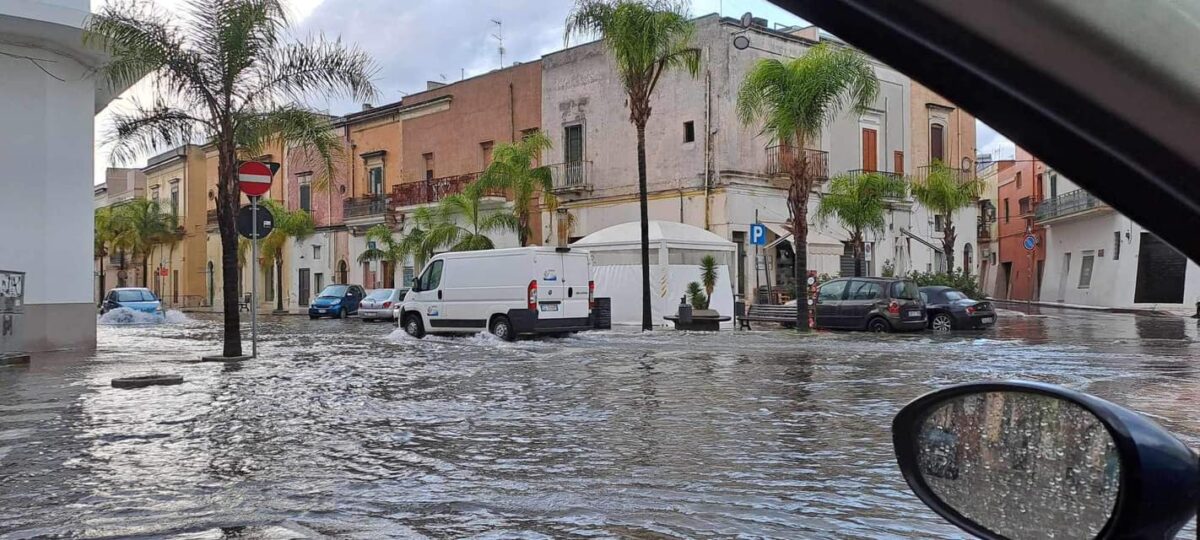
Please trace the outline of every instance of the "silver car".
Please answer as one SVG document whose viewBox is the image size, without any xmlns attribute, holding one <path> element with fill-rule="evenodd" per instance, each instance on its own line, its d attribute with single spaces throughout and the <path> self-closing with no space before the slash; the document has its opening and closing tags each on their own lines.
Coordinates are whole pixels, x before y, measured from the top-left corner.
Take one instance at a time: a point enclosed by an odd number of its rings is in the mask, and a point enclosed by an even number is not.
<svg viewBox="0 0 1200 540">
<path fill-rule="evenodd" d="M 373 289 L 362 301 L 359 308 L 359 316 L 363 321 L 386 320 L 394 320 L 394 310 L 403 300 L 408 288 L 388 288 L 386 289 Z"/>
</svg>

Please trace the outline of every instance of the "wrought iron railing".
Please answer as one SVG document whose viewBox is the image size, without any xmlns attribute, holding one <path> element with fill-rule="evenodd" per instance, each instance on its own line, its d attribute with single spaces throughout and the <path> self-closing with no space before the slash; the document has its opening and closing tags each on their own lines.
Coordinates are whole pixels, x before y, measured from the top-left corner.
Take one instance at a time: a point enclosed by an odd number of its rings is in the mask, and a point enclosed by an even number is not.
<svg viewBox="0 0 1200 540">
<path fill-rule="evenodd" d="M 794 161 L 802 158 L 807 160 L 807 170 L 811 178 L 820 181 L 828 180 L 828 153 L 820 150 L 805 149 L 802 154 L 795 146 L 779 145 L 766 147 L 767 159 L 767 167 L 766 174 L 773 176 L 788 174 Z"/>
<path fill-rule="evenodd" d="M 382 216 L 387 212 L 389 199 L 385 194 L 371 194 L 345 200 L 343 204 L 343 214 L 345 219 L 364 218 L 378 216 Z"/>
<path fill-rule="evenodd" d="M 985 222 L 978 222 L 977 225 L 977 238 L 981 240 L 988 240 L 992 237 L 990 224 Z"/>
<path fill-rule="evenodd" d="M 904 175 L 901 173 L 882 171 L 874 171 L 862 169 L 854 169 L 843 172 L 844 176 L 857 177 L 867 175 L 878 175 L 886 177 L 899 182 L 896 187 L 897 191 L 893 193 L 885 194 L 885 198 L 896 200 L 908 198 L 908 183 Z"/>
<path fill-rule="evenodd" d="M 591 171 L 592 161 L 574 161 L 549 165 L 545 166 L 551 173 L 553 189 L 557 191 L 585 191 L 591 189 Z"/>
<path fill-rule="evenodd" d="M 391 198 L 395 206 L 399 207 L 433 203 L 438 202 L 450 195 L 460 193 L 479 178 L 481 173 L 477 172 L 460 175 L 435 178 L 428 180 L 404 183 L 394 186 Z M 503 190 L 486 190 L 485 196 L 504 197 Z"/>
<path fill-rule="evenodd" d="M 917 167 L 915 172 L 910 178 L 915 182 L 922 182 L 926 180 L 932 172 L 940 168 L 950 175 L 960 183 L 968 182 L 976 179 L 976 173 L 974 168 L 958 169 L 946 166 L 941 166 L 927 165 Z"/>
<path fill-rule="evenodd" d="M 1041 221 L 1050 220 L 1093 209 L 1106 206 L 1104 202 L 1084 190 L 1076 190 L 1053 198 L 1044 200 L 1036 205 L 1036 220 Z"/>
</svg>

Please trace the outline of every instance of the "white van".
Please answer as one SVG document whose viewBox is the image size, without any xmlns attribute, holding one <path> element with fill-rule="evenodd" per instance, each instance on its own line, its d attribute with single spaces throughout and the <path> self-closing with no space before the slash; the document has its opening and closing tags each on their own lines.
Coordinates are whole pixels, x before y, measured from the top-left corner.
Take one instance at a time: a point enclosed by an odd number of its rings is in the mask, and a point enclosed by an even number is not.
<svg viewBox="0 0 1200 540">
<path fill-rule="evenodd" d="M 397 324 L 413 337 L 421 337 L 426 333 L 476 333 L 485 329 L 508 341 L 526 334 L 576 332 L 592 328 L 591 312 L 594 290 L 591 274 L 591 260 L 588 252 L 568 248 L 527 247 L 478 251 L 441 253 L 433 257 L 413 284 L 397 314 Z"/>
</svg>

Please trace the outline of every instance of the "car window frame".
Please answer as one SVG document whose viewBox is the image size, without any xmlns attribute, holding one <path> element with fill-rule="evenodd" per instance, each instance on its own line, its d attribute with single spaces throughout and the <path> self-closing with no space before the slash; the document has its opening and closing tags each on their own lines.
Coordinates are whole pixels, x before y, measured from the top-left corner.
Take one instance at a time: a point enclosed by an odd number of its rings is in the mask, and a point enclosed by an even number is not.
<svg viewBox="0 0 1200 540">
<path fill-rule="evenodd" d="M 840 279 L 838 280 L 832 280 L 822 284 L 818 287 L 817 296 L 817 301 L 841 301 L 845 299 L 849 284 L 851 280 Z M 823 298 L 821 295 L 821 289 L 836 284 L 842 284 L 842 288 L 837 298 Z"/>
<path fill-rule="evenodd" d="M 887 292 L 884 288 L 878 281 L 861 279 L 850 280 L 851 285 L 858 283 L 862 284 L 858 290 L 865 286 L 875 286 L 877 293 L 873 298 L 859 298 L 851 296 L 850 287 L 847 287 L 844 297 L 846 300 L 859 301 L 875 301 L 884 299 Z"/>
</svg>

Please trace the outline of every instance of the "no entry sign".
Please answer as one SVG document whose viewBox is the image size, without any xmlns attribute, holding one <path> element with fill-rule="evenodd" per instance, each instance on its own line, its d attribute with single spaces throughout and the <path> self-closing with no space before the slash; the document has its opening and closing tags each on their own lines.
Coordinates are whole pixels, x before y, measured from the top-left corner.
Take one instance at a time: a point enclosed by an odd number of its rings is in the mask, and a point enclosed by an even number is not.
<svg viewBox="0 0 1200 540">
<path fill-rule="evenodd" d="M 238 181 L 239 189 L 245 194 L 252 197 L 262 196 L 268 192 L 271 186 L 273 173 L 271 168 L 266 163 L 250 161 L 242 163 L 238 169 Z"/>
</svg>

